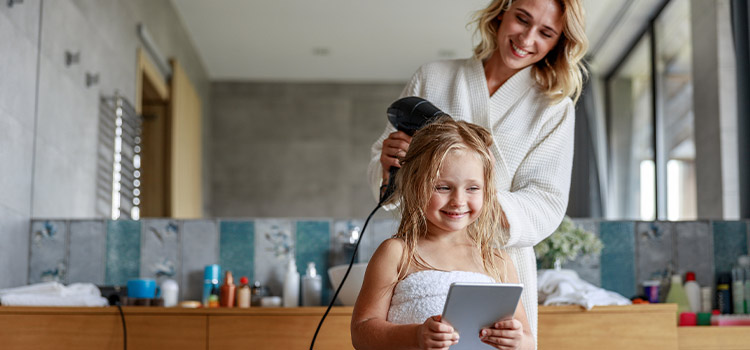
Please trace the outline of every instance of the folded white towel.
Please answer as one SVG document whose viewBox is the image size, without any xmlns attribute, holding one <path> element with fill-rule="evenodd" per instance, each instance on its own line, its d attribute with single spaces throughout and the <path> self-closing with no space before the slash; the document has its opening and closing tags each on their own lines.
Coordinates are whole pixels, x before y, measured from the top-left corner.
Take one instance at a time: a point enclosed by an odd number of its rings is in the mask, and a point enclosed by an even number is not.
<svg viewBox="0 0 750 350">
<path fill-rule="evenodd" d="M 57 282 L 44 282 L 20 287 L 4 289 L 0 290 L 0 304 L 7 306 L 108 306 L 107 299 L 101 296 L 99 289 L 93 284 L 89 283 L 79 283 L 71 284 L 67 287 Z"/>
<path fill-rule="evenodd" d="M 615 292 L 609 291 L 595 286 L 579 278 L 577 274 L 571 270 L 540 270 L 538 273 L 538 298 L 540 304 L 547 305 L 562 305 L 575 304 L 583 306 L 588 309 L 598 305 L 627 305 L 632 304 L 630 300 Z"/>
</svg>

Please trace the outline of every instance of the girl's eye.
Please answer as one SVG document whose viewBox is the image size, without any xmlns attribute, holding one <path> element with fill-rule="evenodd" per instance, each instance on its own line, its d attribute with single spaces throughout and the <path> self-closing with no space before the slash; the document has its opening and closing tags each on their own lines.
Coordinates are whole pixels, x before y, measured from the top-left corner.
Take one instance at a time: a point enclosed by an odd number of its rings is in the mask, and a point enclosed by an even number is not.
<svg viewBox="0 0 750 350">
<path fill-rule="evenodd" d="M 552 38 L 553 36 L 553 35 L 547 32 L 542 32 L 542 35 L 547 38 Z"/>
<path fill-rule="evenodd" d="M 468 189 L 469 192 L 477 192 L 481 190 L 478 186 L 473 186 Z"/>
<path fill-rule="evenodd" d="M 437 186 L 436 185 L 435 190 L 441 192 L 449 191 L 451 189 L 447 186 Z"/>
<path fill-rule="evenodd" d="M 517 16 L 518 21 L 524 24 L 527 24 L 528 22 L 528 21 L 520 16 Z"/>
</svg>

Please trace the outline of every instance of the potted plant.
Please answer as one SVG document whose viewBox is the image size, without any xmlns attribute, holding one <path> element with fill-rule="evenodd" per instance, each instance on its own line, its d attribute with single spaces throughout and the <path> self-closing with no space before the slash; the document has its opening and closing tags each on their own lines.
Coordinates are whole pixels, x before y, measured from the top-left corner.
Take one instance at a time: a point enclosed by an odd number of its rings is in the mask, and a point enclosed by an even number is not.
<svg viewBox="0 0 750 350">
<path fill-rule="evenodd" d="M 601 240 L 592 233 L 576 226 L 568 216 L 565 216 L 561 224 L 554 233 L 534 247 L 536 257 L 540 268 L 545 269 L 555 268 L 556 270 L 560 270 L 563 263 L 576 259 L 581 254 L 585 255 L 599 253 L 603 246 Z"/>
</svg>

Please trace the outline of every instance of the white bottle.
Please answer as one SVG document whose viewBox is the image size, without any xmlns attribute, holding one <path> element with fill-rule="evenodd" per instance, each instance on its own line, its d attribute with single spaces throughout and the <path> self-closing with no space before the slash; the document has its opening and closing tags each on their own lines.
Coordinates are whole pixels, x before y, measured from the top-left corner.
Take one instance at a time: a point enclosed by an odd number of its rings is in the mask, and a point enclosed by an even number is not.
<svg viewBox="0 0 750 350">
<path fill-rule="evenodd" d="M 691 312 L 697 313 L 701 311 L 701 291 L 700 286 L 695 279 L 695 272 L 686 272 L 686 281 L 684 285 L 684 288 L 687 295 L 690 306 Z"/>
<path fill-rule="evenodd" d="M 309 262 L 305 275 L 302 281 L 302 306 L 319 306 L 321 302 L 322 282 L 321 276 L 317 274 L 314 262 Z"/>
<path fill-rule="evenodd" d="M 285 278 L 283 289 L 283 307 L 299 307 L 299 301 L 300 277 L 296 267 L 296 262 L 293 257 L 289 262 L 288 267 Z"/>
</svg>

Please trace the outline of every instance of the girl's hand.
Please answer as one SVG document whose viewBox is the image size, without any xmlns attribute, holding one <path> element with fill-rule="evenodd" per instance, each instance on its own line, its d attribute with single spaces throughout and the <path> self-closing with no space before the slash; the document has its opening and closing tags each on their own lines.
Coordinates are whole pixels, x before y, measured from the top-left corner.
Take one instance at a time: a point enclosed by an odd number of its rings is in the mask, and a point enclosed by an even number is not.
<svg viewBox="0 0 750 350">
<path fill-rule="evenodd" d="M 429 318 L 418 328 L 418 342 L 420 349 L 436 349 L 446 350 L 451 346 L 458 343 L 459 336 L 450 325 L 442 322 L 440 314 Z"/>
<path fill-rule="evenodd" d="M 507 320 L 499 321 L 494 324 L 492 328 L 485 328 L 481 330 L 479 334 L 481 341 L 498 349 L 518 349 L 520 348 L 523 335 L 523 326 L 521 322 L 515 319 L 509 319 Z"/>
<path fill-rule="evenodd" d="M 380 160 L 383 170 L 383 179 L 388 181 L 388 169 L 393 166 L 400 167 L 398 160 L 398 157 L 403 157 L 405 156 L 412 138 L 412 137 L 401 131 L 397 131 L 392 133 L 383 141 L 383 145 L 381 153 Z"/>
</svg>

